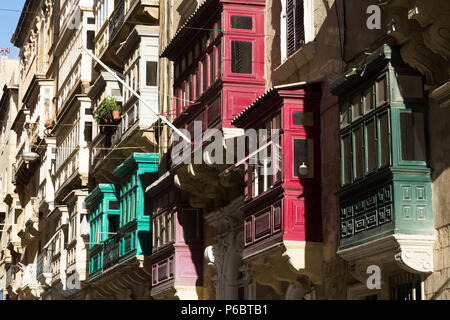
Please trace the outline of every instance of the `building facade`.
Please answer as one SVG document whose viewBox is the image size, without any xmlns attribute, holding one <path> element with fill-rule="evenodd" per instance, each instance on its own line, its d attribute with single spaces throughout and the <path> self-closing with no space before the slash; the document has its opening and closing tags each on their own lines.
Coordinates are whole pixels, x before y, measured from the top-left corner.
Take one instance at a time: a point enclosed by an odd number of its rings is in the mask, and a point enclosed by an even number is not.
<svg viewBox="0 0 450 320">
<path fill-rule="evenodd" d="M 297 0 L 115 0 L 27 0 L 11 42 L 21 49 L 18 76 L 6 83 L 0 106 L 2 113 L 2 151 L 0 221 L 1 225 L 0 290 L 7 299 L 182 299 L 287 299 L 423 300 L 450 298 L 448 280 L 450 241 L 447 191 L 450 169 L 448 158 L 449 80 L 449 3 L 444 0 L 389 1 Z M 189 144 L 165 123 L 163 116 L 190 139 Z"/>
</svg>

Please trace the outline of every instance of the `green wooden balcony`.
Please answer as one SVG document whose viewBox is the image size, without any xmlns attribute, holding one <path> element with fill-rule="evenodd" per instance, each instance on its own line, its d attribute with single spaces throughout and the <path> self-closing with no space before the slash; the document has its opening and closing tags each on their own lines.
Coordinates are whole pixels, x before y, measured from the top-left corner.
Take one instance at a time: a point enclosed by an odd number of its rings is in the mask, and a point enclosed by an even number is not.
<svg viewBox="0 0 450 320">
<path fill-rule="evenodd" d="M 134 153 L 114 170 L 113 173 L 122 183 L 117 185 L 100 184 L 86 199 L 91 212 L 90 254 L 89 273 L 91 280 L 115 265 L 123 263 L 135 256 L 151 256 L 151 242 L 150 219 L 151 209 L 145 201 L 144 194 L 146 188 L 157 179 L 159 156 L 154 153 Z"/>
<path fill-rule="evenodd" d="M 428 272 L 432 270 L 432 251 L 434 235 L 430 170 L 428 166 L 427 127 L 427 101 L 425 97 L 422 76 L 402 61 L 398 47 L 383 45 L 356 67 L 340 77 L 330 85 L 331 92 L 339 97 L 340 110 L 339 115 L 341 162 L 341 189 L 336 193 L 340 202 L 340 233 L 341 243 L 338 253 L 348 261 L 353 261 L 364 258 L 399 262 L 403 268 L 413 272 Z"/>
</svg>

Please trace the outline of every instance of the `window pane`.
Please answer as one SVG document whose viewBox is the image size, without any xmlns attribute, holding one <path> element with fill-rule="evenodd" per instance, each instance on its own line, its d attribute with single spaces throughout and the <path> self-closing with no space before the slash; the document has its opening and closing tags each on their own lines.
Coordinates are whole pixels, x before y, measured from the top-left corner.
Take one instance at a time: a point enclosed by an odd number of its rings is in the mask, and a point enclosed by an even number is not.
<svg viewBox="0 0 450 320">
<path fill-rule="evenodd" d="M 400 117 L 401 123 L 402 160 L 419 161 L 425 161 L 425 145 L 424 122 L 424 115 L 421 113 L 401 113 Z"/>
<path fill-rule="evenodd" d="M 298 170 L 299 166 L 303 164 L 304 162 L 307 166 L 311 165 L 308 162 L 308 151 L 307 140 L 305 139 L 294 139 L 294 159 L 293 163 L 294 165 L 293 170 L 293 174 L 294 178 L 299 176 Z"/>
<path fill-rule="evenodd" d="M 382 77 L 377 83 L 377 89 L 376 87 L 377 93 L 377 106 L 379 106 L 387 102 L 387 81 L 386 77 Z"/>
<path fill-rule="evenodd" d="M 192 104 L 193 98 L 193 76 L 191 75 L 189 75 L 188 80 L 188 91 L 189 93 L 188 98 L 189 100 L 187 104 Z"/>
<path fill-rule="evenodd" d="M 375 130 L 374 119 L 366 124 L 366 161 L 367 165 L 366 172 L 370 172 L 376 169 L 377 167 L 376 141 L 375 140 Z"/>
<path fill-rule="evenodd" d="M 147 61 L 146 72 L 146 85 L 149 86 L 157 86 L 157 62 L 151 61 Z"/>
<path fill-rule="evenodd" d="M 374 109 L 373 92 L 373 88 L 371 87 L 368 89 L 367 89 L 364 95 L 364 101 L 365 113 L 367 113 Z"/>
<path fill-rule="evenodd" d="M 252 30 L 252 17 L 236 16 L 231 16 L 231 28 L 237 29 Z"/>
<path fill-rule="evenodd" d="M 389 134 L 389 122 L 388 113 L 383 113 L 379 118 L 379 127 L 380 133 L 379 131 L 380 156 L 381 166 L 390 165 L 390 157 Z"/>
<path fill-rule="evenodd" d="M 294 125 L 313 126 L 313 113 L 311 112 L 293 112 L 293 123 Z"/>
<path fill-rule="evenodd" d="M 357 96 L 353 99 L 352 104 L 352 108 L 353 114 L 352 118 L 353 120 L 358 119 L 362 114 L 361 96 Z"/>
<path fill-rule="evenodd" d="M 208 73 L 207 62 L 206 56 L 202 64 L 202 74 L 203 92 L 206 91 L 206 90 L 208 86 L 207 78 Z"/>
<path fill-rule="evenodd" d="M 342 106 L 341 105 L 340 118 L 341 128 L 343 128 L 349 125 L 350 123 L 350 105 L 351 104 L 347 103 Z"/>
<path fill-rule="evenodd" d="M 232 41 L 232 62 L 231 60 L 232 67 L 232 73 L 248 74 L 252 74 L 252 59 L 253 61 L 252 52 L 252 43 L 244 41 Z"/>
<path fill-rule="evenodd" d="M 342 139 L 342 140 L 343 166 L 343 184 L 347 184 L 352 182 L 352 167 L 351 146 L 351 137 L 349 134 Z"/>
<path fill-rule="evenodd" d="M 216 76 L 219 80 L 221 77 L 221 48 L 220 41 L 217 46 L 217 55 L 216 59 L 217 63 L 216 70 Z"/>
<path fill-rule="evenodd" d="M 195 98 L 198 99 L 200 95 L 200 76 L 199 69 L 198 66 L 195 72 L 196 76 L 195 77 Z"/>
<path fill-rule="evenodd" d="M 274 129 L 281 129 L 281 114 L 278 114 L 274 119 Z"/>
<path fill-rule="evenodd" d="M 360 178 L 363 174 L 363 164 L 362 143 L 362 129 L 358 129 L 354 131 L 354 147 L 355 167 L 355 178 Z"/>
<path fill-rule="evenodd" d="M 209 56 L 210 61 L 209 65 L 210 71 L 210 76 L 209 74 L 210 80 L 210 85 L 212 85 L 215 81 L 215 52 L 214 47 Z"/>
</svg>

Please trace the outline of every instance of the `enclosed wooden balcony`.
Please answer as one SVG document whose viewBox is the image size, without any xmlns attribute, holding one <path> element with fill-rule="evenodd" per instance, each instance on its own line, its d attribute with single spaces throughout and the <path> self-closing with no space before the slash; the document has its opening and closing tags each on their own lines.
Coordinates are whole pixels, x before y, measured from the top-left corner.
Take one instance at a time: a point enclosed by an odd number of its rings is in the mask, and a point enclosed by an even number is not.
<svg viewBox="0 0 450 320">
<path fill-rule="evenodd" d="M 351 71 L 338 78 L 330 87 L 333 94 L 339 96 L 340 106 L 341 182 L 341 187 L 336 193 L 340 201 L 340 235 L 341 241 L 338 254 L 352 263 L 369 263 L 376 260 L 380 264 L 396 264 L 401 268 L 414 273 L 428 273 L 433 271 L 433 249 L 435 238 L 435 231 L 433 221 L 431 177 L 427 159 L 427 101 L 425 96 L 422 76 L 403 62 L 398 47 L 383 45 Z"/>
<path fill-rule="evenodd" d="M 147 188 L 146 193 L 146 201 L 153 203 L 152 214 L 152 253 L 151 257 L 152 267 L 152 281 L 151 294 L 154 299 L 198 299 L 197 290 L 202 286 L 203 280 L 202 214 L 201 210 L 193 208 L 189 205 L 187 193 L 174 186 L 172 174 L 167 173 Z"/>
</svg>

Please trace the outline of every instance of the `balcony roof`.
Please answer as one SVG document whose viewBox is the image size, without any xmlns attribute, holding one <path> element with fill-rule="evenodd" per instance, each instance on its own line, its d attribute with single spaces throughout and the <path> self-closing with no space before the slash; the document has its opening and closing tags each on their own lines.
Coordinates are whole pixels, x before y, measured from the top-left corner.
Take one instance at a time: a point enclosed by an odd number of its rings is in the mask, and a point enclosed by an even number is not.
<svg viewBox="0 0 450 320">
<path fill-rule="evenodd" d="M 254 110 L 255 110 L 257 106 L 262 104 L 266 100 L 274 94 L 278 93 L 278 91 L 283 90 L 296 90 L 308 87 L 322 83 L 322 79 L 317 79 L 319 80 L 315 80 L 308 82 L 300 82 L 282 85 L 277 86 L 273 87 L 268 90 L 263 94 L 256 99 L 251 105 L 247 107 L 238 115 L 231 121 L 232 126 L 238 123 Z"/>
<path fill-rule="evenodd" d="M 149 173 L 157 173 L 159 169 L 159 153 L 135 153 L 130 156 L 120 165 L 112 172 L 116 177 L 120 179 L 129 177 L 132 174 L 137 170 L 142 172 L 138 172 L 138 174 Z"/>
<path fill-rule="evenodd" d="M 94 189 L 87 197 L 86 195 L 85 202 L 88 208 L 94 207 L 100 202 L 102 201 L 104 194 L 110 194 L 115 195 L 116 193 L 116 186 L 113 184 L 98 184 Z"/>
<path fill-rule="evenodd" d="M 117 56 L 125 61 L 129 57 L 129 53 L 136 48 L 137 44 L 138 44 L 141 37 L 152 37 L 159 38 L 159 26 L 136 25 L 132 31 L 125 41 L 117 51 Z"/>
<path fill-rule="evenodd" d="M 213 11 L 217 8 L 220 3 L 220 0 L 203 0 L 203 1 L 192 14 L 188 17 L 186 21 L 177 31 L 172 39 L 168 44 L 161 54 L 161 57 L 166 57 L 173 60 L 184 51 L 179 49 L 190 44 L 190 41 L 184 41 L 187 39 L 193 39 L 195 34 L 199 32 L 199 27 L 203 26 L 210 21 L 208 18 L 213 18 Z"/>
</svg>

